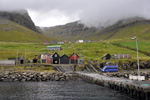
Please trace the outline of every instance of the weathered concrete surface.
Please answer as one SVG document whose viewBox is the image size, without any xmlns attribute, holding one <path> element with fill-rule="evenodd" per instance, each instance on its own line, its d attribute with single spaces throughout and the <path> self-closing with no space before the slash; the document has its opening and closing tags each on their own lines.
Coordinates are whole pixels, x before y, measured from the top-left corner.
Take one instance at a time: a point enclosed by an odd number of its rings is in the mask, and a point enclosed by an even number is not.
<svg viewBox="0 0 150 100">
<path fill-rule="evenodd" d="M 134 97 L 144 100 L 150 100 L 150 82 L 148 81 L 136 81 L 123 78 L 112 77 L 101 75 L 98 73 L 89 73 L 81 72 L 77 72 L 82 79 L 89 82 L 100 85 L 111 88 L 112 89 L 116 90 L 131 96 Z"/>
</svg>

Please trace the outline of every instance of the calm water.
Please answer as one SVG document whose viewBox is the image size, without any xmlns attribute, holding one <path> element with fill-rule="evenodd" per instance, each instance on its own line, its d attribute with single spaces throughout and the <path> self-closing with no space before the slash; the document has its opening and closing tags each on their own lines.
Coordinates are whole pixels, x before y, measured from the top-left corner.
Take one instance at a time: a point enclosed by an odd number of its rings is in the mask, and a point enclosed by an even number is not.
<svg viewBox="0 0 150 100">
<path fill-rule="evenodd" d="M 0 100 L 134 100 L 132 99 L 127 97 L 117 92 L 110 89 L 93 84 L 87 83 L 81 80 L 74 80 L 76 81 L 60 82 L 21 82 L 0 82 Z"/>
</svg>

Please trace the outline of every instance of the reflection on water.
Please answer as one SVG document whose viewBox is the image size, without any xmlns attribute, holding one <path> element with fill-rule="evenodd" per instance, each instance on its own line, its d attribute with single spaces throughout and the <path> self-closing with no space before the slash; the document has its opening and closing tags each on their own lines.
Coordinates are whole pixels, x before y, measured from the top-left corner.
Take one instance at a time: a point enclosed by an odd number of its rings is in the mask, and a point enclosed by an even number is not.
<svg viewBox="0 0 150 100">
<path fill-rule="evenodd" d="M 81 80 L 74 80 L 76 81 L 60 82 L 1 82 L 0 85 L 0 100 L 128 100 L 126 99 L 131 100 L 131 98 L 128 98 L 115 91 L 111 90 L 107 88 L 103 87 L 93 84 L 87 83 Z"/>
</svg>

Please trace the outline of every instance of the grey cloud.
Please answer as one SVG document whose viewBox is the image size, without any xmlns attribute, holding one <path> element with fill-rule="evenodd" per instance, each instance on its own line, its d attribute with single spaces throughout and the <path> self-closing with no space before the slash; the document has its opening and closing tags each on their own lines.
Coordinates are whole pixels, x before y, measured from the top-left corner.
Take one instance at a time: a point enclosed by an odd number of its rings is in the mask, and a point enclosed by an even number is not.
<svg viewBox="0 0 150 100">
<path fill-rule="evenodd" d="M 104 27 L 111 25 L 115 23 L 119 20 L 134 17 L 143 17 L 149 19 L 150 19 L 150 0 L 0 0 L 0 9 L 3 10 L 9 10 L 24 9 L 28 9 L 39 12 L 44 13 L 49 12 L 52 10 L 58 10 L 62 12 L 67 16 L 70 16 L 74 14 L 78 14 L 79 18 L 80 18 L 81 22 L 89 26 Z"/>
</svg>

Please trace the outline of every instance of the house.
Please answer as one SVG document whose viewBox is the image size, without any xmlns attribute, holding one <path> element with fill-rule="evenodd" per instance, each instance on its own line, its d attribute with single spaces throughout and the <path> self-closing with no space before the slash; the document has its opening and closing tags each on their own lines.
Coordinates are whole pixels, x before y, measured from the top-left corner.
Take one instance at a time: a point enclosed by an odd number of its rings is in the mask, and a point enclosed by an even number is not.
<svg viewBox="0 0 150 100">
<path fill-rule="evenodd" d="M 125 59 L 126 58 L 131 59 L 131 57 L 132 59 L 131 54 L 114 54 L 113 58 L 114 56 L 114 59 Z"/>
<path fill-rule="evenodd" d="M 44 44 L 46 45 L 51 43 L 49 41 L 45 41 Z"/>
<path fill-rule="evenodd" d="M 21 64 L 24 64 L 25 59 L 24 58 L 22 55 L 19 60 L 20 65 Z"/>
<path fill-rule="evenodd" d="M 57 44 L 64 44 L 66 42 L 62 41 L 58 41 L 60 42 L 57 42 Z"/>
<path fill-rule="evenodd" d="M 84 64 L 84 59 L 78 59 L 78 64 Z"/>
<path fill-rule="evenodd" d="M 98 40 L 101 42 L 103 42 L 103 40 Z"/>
<path fill-rule="evenodd" d="M 37 63 L 38 61 L 38 60 L 35 56 L 32 60 L 33 63 Z"/>
<path fill-rule="evenodd" d="M 111 56 L 109 53 L 107 54 L 103 57 L 101 58 L 104 60 L 110 60 Z"/>
<path fill-rule="evenodd" d="M 61 56 L 60 59 L 60 64 L 69 64 L 70 62 L 70 58 L 65 54 Z"/>
<path fill-rule="evenodd" d="M 83 42 L 87 43 L 91 42 L 91 40 L 86 40 Z"/>
<path fill-rule="evenodd" d="M 79 56 L 77 54 L 73 53 L 70 57 L 71 62 L 70 60 L 71 64 L 77 64 L 78 62 Z"/>
<path fill-rule="evenodd" d="M 47 55 L 45 54 L 41 54 L 41 63 L 46 63 Z"/>
<path fill-rule="evenodd" d="M 68 43 L 73 43 L 70 41 L 68 41 Z"/>
<path fill-rule="evenodd" d="M 48 56 L 46 59 L 46 63 L 51 64 L 53 60 L 52 61 L 52 57 Z"/>
<path fill-rule="evenodd" d="M 59 64 L 60 62 L 60 57 L 58 53 L 56 52 L 55 52 L 52 57 L 53 59 L 53 64 Z"/>
<path fill-rule="evenodd" d="M 83 43 L 83 40 L 77 40 L 76 43 Z"/>
<path fill-rule="evenodd" d="M 52 63 L 52 55 L 54 55 L 50 53 L 46 53 L 47 57 L 46 59 L 46 63 L 50 63 L 48 64 Z"/>
<path fill-rule="evenodd" d="M 47 50 L 62 50 L 62 49 L 61 45 L 50 45 L 52 46 L 47 46 Z"/>
<path fill-rule="evenodd" d="M 57 44 L 57 41 L 52 41 L 52 44 Z"/>
</svg>

